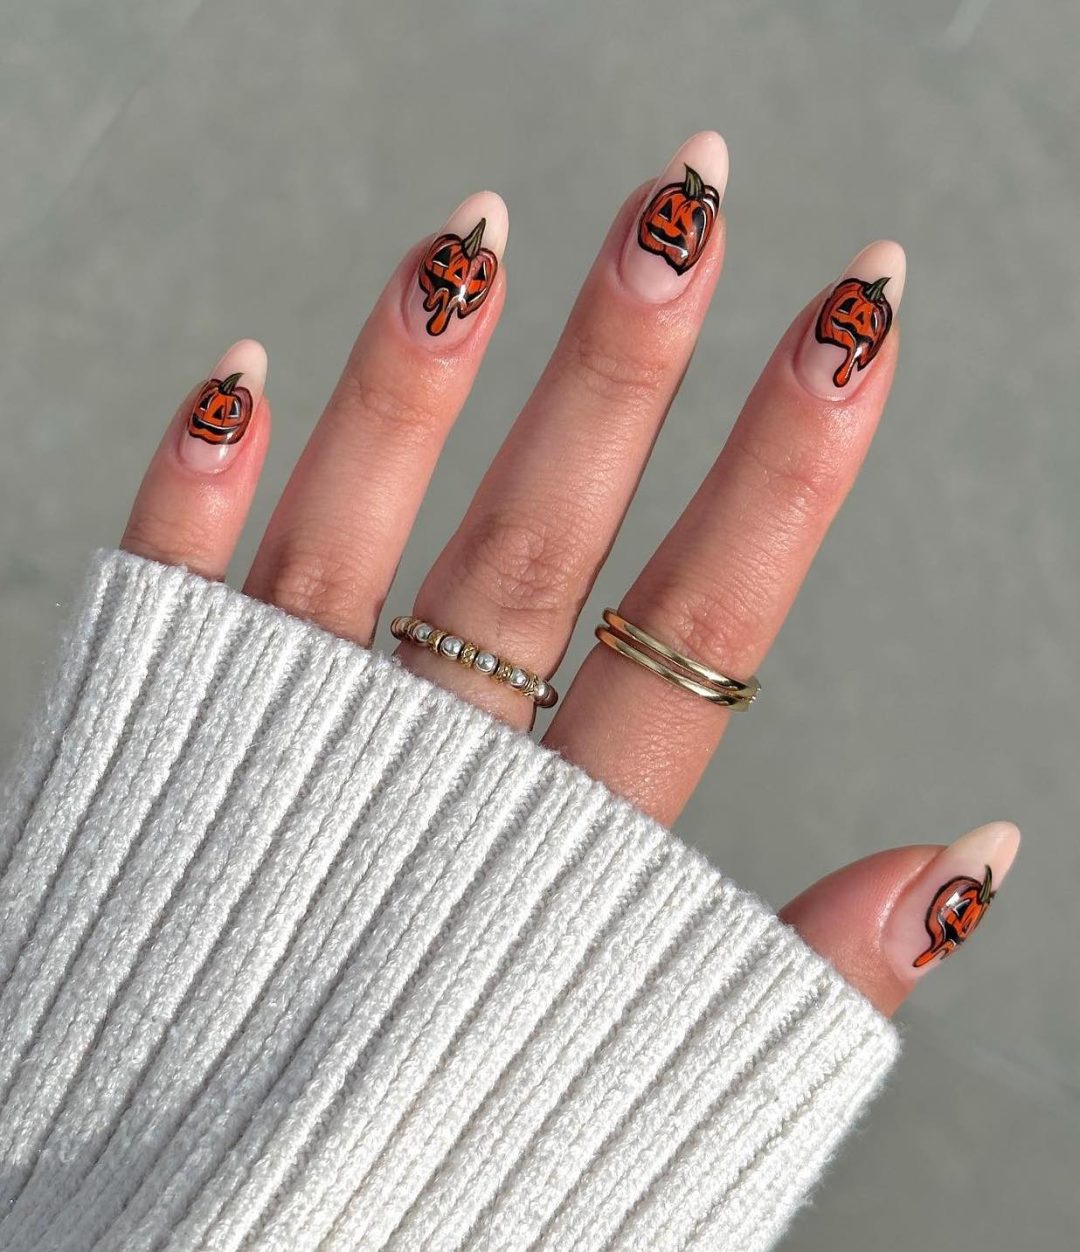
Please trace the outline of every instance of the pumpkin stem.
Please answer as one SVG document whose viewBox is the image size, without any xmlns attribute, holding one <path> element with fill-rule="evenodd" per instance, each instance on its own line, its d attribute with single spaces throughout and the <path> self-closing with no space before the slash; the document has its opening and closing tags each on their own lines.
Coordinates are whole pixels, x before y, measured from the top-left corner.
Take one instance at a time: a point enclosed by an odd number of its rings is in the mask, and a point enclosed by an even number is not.
<svg viewBox="0 0 1080 1252">
<path fill-rule="evenodd" d="M 462 252 L 470 261 L 478 254 L 486 225 L 486 219 L 481 218 L 477 224 L 462 241 Z"/>
<path fill-rule="evenodd" d="M 890 281 L 890 277 L 886 276 L 878 279 L 873 283 L 868 286 L 864 284 L 864 295 L 866 299 L 872 302 L 876 302 L 882 299 L 885 286 Z"/>
<path fill-rule="evenodd" d="M 704 181 L 698 172 L 688 165 L 684 165 L 685 175 L 683 187 L 685 195 L 691 199 L 700 199 L 704 191 Z"/>
<path fill-rule="evenodd" d="M 985 868 L 985 876 L 978 895 L 978 902 L 985 907 L 992 899 L 995 894 L 992 889 L 992 874 L 991 869 L 988 864 Z"/>
<path fill-rule="evenodd" d="M 231 395 L 234 391 L 242 375 L 240 371 L 227 376 L 219 385 L 218 388 L 219 393 L 227 395 Z"/>
</svg>

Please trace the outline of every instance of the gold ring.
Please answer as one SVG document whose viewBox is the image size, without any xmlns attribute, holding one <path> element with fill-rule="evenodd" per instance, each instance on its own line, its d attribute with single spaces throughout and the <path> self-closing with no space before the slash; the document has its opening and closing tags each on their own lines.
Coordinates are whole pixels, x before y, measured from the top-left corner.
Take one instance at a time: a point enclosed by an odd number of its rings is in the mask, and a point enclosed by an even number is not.
<svg viewBox="0 0 1080 1252">
<path fill-rule="evenodd" d="M 548 709 L 560 698 L 550 683 L 522 667 L 447 631 L 442 630 L 423 620 L 409 616 L 399 616 L 391 622 L 391 632 L 395 638 L 416 644 L 508 686 L 513 690 L 532 699 L 537 706 Z"/>
<path fill-rule="evenodd" d="M 596 626 L 596 637 L 604 644 L 674 685 L 713 702 L 740 711 L 747 709 L 758 695 L 761 686 L 756 676 L 741 682 L 674 650 L 624 618 L 613 609 L 607 608 L 603 612 L 604 625 Z"/>
</svg>

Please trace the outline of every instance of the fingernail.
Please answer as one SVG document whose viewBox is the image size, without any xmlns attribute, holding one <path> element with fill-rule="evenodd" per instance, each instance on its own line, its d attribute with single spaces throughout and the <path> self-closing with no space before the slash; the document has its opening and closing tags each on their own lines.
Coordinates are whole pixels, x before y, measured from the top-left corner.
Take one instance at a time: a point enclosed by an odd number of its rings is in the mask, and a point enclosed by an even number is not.
<svg viewBox="0 0 1080 1252">
<path fill-rule="evenodd" d="M 805 387 L 816 396 L 829 399 L 847 399 L 854 394 L 889 333 L 903 293 L 906 270 L 905 253 L 898 243 L 880 240 L 864 249 L 851 263 L 823 301 L 797 354 L 796 372 Z"/>
<path fill-rule="evenodd" d="M 677 297 L 690 283 L 693 268 L 704 252 L 715 225 L 728 178 L 728 155 L 725 141 L 715 132 L 700 132 L 685 142 L 652 188 L 624 246 L 619 268 L 626 287 L 649 303 L 664 303 Z"/>
<path fill-rule="evenodd" d="M 904 891 L 886 922 L 882 936 L 882 950 L 900 979 L 911 982 L 952 954 L 981 923 L 1013 861 L 1019 845 L 1019 830 L 1009 822 L 992 822 L 966 834 L 936 856 Z"/>
<path fill-rule="evenodd" d="M 417 336 L 440 349 L 452 346 L 462 341 L 473 327 L 469 320 L 485 303 L 493 287 L 508 237 L 508 216 L 505 204 L 496 193 L 485 191 L 471 196 L 462 203 L 427 247 L 419 263 L 415 282 L 406 293 L 406 320 Z"/>
<path fill-rule="evenodd" d="M 247 432 L 252 415 L 263 393 L 267 371 L 267 356 L 262 346 L 254 340 L 241 340 L 229 349 L 200 388 L 180 432 L 179 455 L 182 461 L 192 469 L 205 473 L 219 472 L 234 459 Z"/>
</svg>

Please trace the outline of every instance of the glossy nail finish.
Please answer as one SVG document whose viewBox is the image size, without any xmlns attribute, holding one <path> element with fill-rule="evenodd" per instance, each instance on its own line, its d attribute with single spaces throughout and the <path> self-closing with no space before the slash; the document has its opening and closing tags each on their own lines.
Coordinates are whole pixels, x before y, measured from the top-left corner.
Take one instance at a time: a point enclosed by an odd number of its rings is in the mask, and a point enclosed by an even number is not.
<svg viewBox="0 0 1080 1252">
<path fill-rule="evenodd" d="M 703 132 L 692 137 L 679 150 L 659 180 L 654 184 L 625 244 L 620 260 L 620 272 L 626 287 L 648 303 L 664 303 L 677 297 L 691 281 L 693 267 L 704 253 L 715 226 L 728 176 L 728 153 L 723 139 L 715 132 Z"/>
<path fill-rule="evenodd" d="M 416 280 L 406 295 L 406 320 L 414 334 L 440 349 L 458 344 L 472 329 L 467 320 L 479 310 L 493 289 L 507 240 L 508 218 L 503 200 L 492 192 L 481 192 L 465 200 L 425 249 L 417 269 Z"/>
<path fill-rule="evenodd" d="M 208 379 L 202 384 L 188 413 L 179 436 L 178 454 L 182 462 L 198 472 L 215 473 L 225 468 L 237 454 L 264 390 L 267 368 L 266 352 L 259 343 L 251 340 L 242 340 L 232 346 L 220 360 Z"/>
<path fill-rule="evenodd" d="M 1020 836 L 1015 826 L 1005 822 L 994 822 L 969 832 L 936 856 L 904 890 L 886 921 L 882 936 L 882 949 L 899 978 L 910 982 L 948 957 L 969 938 L 983 920 L 1016 855 Z"/>
<path fill-rule="evenodd" d="M 824 299 L 797 355 L 796 372 L 804 386 L 815 395 L 829 399 L 846 399 L 853 396 L 890 333 L 903 291 L 906 272 L 905 254 L 899 245 L 891 241 L 880 241 L 863 250 L 851 263 Z"/>
</svg>

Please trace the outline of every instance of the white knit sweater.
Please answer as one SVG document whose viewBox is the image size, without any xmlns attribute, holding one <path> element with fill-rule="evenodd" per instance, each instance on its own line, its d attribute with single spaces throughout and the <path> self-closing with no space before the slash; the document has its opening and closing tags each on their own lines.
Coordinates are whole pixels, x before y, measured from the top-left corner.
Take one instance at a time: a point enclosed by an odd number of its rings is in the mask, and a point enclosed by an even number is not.
<svg viewBox="0 0 1080 1252">
<path fill-rule="evenodd" d="M 895 1031 L 794 933 L 665 830 L 560 758 L 388 660 L 183 571 L 113 552 L 98 557 L 42 712 L 15 763 L 0 814 L 0 1247 L 6 1252 L 181 1250 L 719 1249 L 752 1252 L 770 1247 L 896 1055 Z"/>
</svg>

